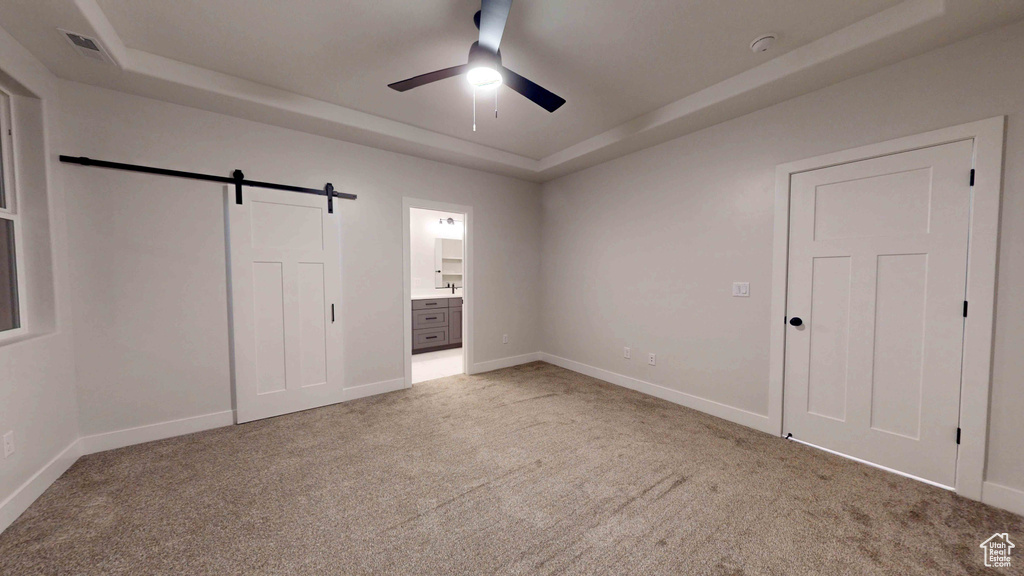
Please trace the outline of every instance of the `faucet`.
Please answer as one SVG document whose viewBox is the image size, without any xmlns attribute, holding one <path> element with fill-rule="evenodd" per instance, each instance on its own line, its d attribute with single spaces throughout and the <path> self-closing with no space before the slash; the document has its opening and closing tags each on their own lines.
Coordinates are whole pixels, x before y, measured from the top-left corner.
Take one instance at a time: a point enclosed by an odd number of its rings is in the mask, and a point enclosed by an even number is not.
<svg viewBox="0 0 1024 576">
<path fill-rule="evenodd" d="M 456 286 L 454 283 L 450 283 L 450 286 L 452 291 L 452 295 L 454 295 L 455 294 Z"/>
</svg>

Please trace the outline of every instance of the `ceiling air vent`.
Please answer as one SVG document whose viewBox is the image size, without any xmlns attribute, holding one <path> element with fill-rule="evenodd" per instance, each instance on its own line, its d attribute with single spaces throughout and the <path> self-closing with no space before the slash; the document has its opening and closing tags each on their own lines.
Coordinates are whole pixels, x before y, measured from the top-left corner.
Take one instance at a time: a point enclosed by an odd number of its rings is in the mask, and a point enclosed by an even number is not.
<svg viewBox="0 0 1024 576">
<path fill-rule="evenodd" d="M 110 64 L 116 64 L 98 40 L 93 38 L 58 28 L 61 33 L 80 54 L 91 59 Z"/>
</svg>

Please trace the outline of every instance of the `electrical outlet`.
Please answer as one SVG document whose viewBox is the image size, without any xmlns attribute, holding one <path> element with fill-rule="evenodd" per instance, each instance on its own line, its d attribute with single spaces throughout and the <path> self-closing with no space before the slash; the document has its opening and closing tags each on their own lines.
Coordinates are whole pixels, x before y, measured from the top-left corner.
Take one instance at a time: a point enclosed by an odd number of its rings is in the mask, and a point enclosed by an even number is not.
<svg viewBox="0 0 1024 576">
<path fill-rule="evenodd" d="M 625 359 L 631 359 L 631 349 L 628 347 L 624 347 L 624 350 L 623 355 Z"/>
<path fill-rule="evenodd" d="M 509 336 L 506 334 L 504 334 L 503 337 L 503 344 L 508 344 L 509 342 Z"/>
<path fill-rule="evenodd" d="M 733 286 L 732 297 L 749 297 L 749 282 L 734 282 Z"/>
<path fill-rule="evenodd" d="M 11 455 L 15 450 L 14 436 L 13 431 L 9 431 L 3 435 L 4 457 L 5 459 Z"/>
<path fill-rule="evenodd" d="M 656 365 L 656 354 L 652 353 L 650 353 L 648 357 L 648 363 L 651 367 Z"/>
</svg>

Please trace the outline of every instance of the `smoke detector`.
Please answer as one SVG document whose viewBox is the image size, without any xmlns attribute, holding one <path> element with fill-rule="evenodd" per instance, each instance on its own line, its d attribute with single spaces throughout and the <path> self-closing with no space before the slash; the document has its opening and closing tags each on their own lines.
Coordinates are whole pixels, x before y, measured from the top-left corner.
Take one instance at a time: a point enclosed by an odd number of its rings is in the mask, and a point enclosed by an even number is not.
<svg viewBox="0 0 1024 576">
<path fill-rule="evenodd" d="M 58 28 L 58 30 L 75 49 L 81 55 L 91 59 L 109 64 L 116 65 L 116 64 L 101 43 L 97 39 Z"/>
<path fill-rule="evenodd" d="M 750 45 L 751 51 L 755 53 L 762 53 L 771 49 L 774 45 L 777 39 L 773 33 L 756 38 Z"/>
</svg>

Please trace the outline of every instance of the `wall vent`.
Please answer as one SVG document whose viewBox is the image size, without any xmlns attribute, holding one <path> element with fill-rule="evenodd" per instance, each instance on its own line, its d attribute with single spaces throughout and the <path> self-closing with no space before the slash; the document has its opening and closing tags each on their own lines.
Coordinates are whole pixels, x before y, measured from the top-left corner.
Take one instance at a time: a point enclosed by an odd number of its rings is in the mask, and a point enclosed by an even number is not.
<svg viewBox="0 0 1024 576">
<path fill-rule="evenodd" d="M 80 54 L 88 58 L 109 64 L 116 65 L 116 64 L 103 46 L 97 39 L 58 28 L 61 33 L 76 50 Z"/>
</svg>

